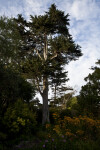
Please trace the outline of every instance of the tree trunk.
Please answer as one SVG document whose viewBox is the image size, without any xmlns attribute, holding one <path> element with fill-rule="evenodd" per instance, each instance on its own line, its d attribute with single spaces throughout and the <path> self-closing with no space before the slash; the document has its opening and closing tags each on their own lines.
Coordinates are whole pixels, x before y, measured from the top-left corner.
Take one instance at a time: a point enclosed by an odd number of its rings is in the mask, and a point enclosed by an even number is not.
<svg viewBox="0 0 100 150">
<path fill-rule="evenodd" d="M 48 122 L 49 122 L 49 113 L 48 98 L 48 78 L 45 74 L 43 77 L 43 90 L 42 97 L 43 101 L 42 112 L 42 124 L 44 124 Z M 43 50 L 44 59 L 45 63 L 46 63 L 48 56 L 48 49 L 47 40 L 47 36 L 48 35 L 44 34 L 45 39 L 44 40 L 44 52 Z"/>
<path fill-rule="evenodd" d="M 49 112 L 48 99 L 48 80 L 47 76 L 44 76 L 43 79 L 43 92 L 42 97 L 43 101 L 42 112 L 42 124 L 46 124 L 44 123 L 49 122 Z"/>
</svg>

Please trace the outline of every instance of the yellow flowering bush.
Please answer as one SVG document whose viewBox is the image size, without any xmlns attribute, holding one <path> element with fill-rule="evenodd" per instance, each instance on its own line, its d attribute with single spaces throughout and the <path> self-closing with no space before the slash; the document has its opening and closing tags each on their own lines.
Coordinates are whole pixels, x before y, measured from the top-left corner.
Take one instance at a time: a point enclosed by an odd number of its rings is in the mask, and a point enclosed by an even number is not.
<svg viewBox="0 0 100 150">
<path fill-rule="evenodd" d="M 60 136 L 60 135 L 64 135 L 68 137 L 69 138 L 74 137 L 79 138 L 77 137 L 81 138 L 80 137 L 84 139 L 84 137 L 95 138 L 100 135 L 100 120 L 96 120 L 95 118 L 95 120 L 86 116 L 72 117 L 74 118 L 72 118 L 68 116 L 64 116 L 64 117 L 62 120 L 58 114 L 54 113 L 53 116 L 55 120 L 55 124 L 53 130 L 56 134 Z"/>
<path fill-rule="evenodd" d="M 53 113 L 52 116 L 53 114 L 53 118 L 55 121 L 59 121 L 60 117 L 58 113 Z"/>
<path fill-rule="evenodd" d="M 46 124 L 46 129 L 50 128 L 50 124 Z"/>
<path fill-rule="evenodd" d="M 53 129 L 58 135 L 61 135 L 62 134 L 61 131 L 60 125 L 55 125 Z"/>
<path fill-rule="evenodd" d="M 67 131 L 65 134 L 67 137 L 73 137 L 75 135 L 72 133 Z"/>
<path fill-rule="evenodd" d="M 77 130 L 76 132 L 77 136 L 78 134 L 79 136 L 84 134 L 84 131 L 82 130 Z"/>
<path fill-rule="evenodd" d="M 28 105 L 21 100 L 19 100 L 12 106 L 8 107 L 8 108 L 4 116 L 4 124 L 6 124 L 6 127 L 10 134 L 11 132 L 13 133 L 17 133 L 21 134 L 30 133 L 32 130 L 32 132 L 35 131 L 36 127 L 36 116 L 33 112 L 32 113 L 29 109 Z"/>
<path fill-rule="evenodd" d="M 25 119 L 18 117 L 17 119 L 17 123 L 23 126 L 25 126 Z"/>
</svg>

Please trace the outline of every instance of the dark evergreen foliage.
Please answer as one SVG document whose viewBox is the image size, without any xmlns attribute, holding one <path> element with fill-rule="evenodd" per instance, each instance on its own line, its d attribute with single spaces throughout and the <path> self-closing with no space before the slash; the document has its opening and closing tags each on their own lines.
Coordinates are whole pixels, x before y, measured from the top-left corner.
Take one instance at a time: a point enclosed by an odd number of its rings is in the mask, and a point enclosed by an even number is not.
<svg viewBox="0 0 100 150">
<path fill-rule="evenodd" d="M 99 59 L 97 63 L 99 66 L 93 67 L 92 66 L 93 73 L 89 74 L 85 79 L 86 83 L 87 81 L 86 85 L 82 86 L 82 88 L 80 92 L 80 95 L 78 97 L 78 102 L 82 111 L 84 111 L 84 113 L 92 113 L 96 116 L 100 115 L 98 114 L 100 109 L 100 69 L 99 65 L 100 67 L 100 61 Z"/>
<path fill-rule="evenodd" d="M 69 14 L 65 15 L 63 11 L 58 10 L 54 3 L 52 4 L 48 11 L 44 15 L 34 16 L 31 15 L 30 18 L 31 19 L 28 23 L 22 16 L 23 15 L 18 15 L 18 18 L 14 18 L 14 20 L 17 24 L 17 28 L 22 38 L 21 44 L 22 43 L 21 49 L 23 60 L 24 60 L 21 64 L 22 71 L 29 78 L 35 79 L 35 84 L 37 85 L 37 89 L 40 93 L 43 99 L 43 108 L 45 104 L 46 104 L 44 113 L 46 118 L 45 118 L 44 122 L 48 121 L 49 120 L 47 116 L 48 112 L 48 90 L 49 86 L 61 85 L 66 83 L 65 82 L 69 79 L 67 79 L 67 73 L 64 69 L 64 66 L 73 60 L 77 60 L 82 54 L 79 45 L 76 45 L 72 38 L 72 37 L 69 33 L 69 28 L 68 30 L 69 22 Z"/>
<path fill-rule="evenodd" d="M 10 68 L 6 68 L 5 65 L 0 64 L 0 108 L 2 111 L 6 111 L 6 108 L 13 103 L 14 103 L 20 98 L 27 102 L 33 98 L 31 97 L 35 95 L 34 88 L 31 84 L 26 81 L 16 72 L 12 71 Z"/>
</svg>

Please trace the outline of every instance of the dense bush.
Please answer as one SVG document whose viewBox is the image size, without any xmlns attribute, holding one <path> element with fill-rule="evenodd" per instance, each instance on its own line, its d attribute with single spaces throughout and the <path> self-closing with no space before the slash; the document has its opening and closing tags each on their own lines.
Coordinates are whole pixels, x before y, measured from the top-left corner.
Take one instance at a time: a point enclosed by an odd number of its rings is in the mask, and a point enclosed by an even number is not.
<svg viewBox="0 0 100 150">
<path fill-rule="evenodd" d="M 80 138 L 85 139 L 87 138 L 96 140 L 100 135 L 100 120 L 96 120 L 95 118 L 95 120 L 86 116 L 73 117 L 72 119 L 72 117 L 64 116 L 64 118 L 63 119 L 59 117 L 59 114 L 55 113 L 54 112 L 53 116 L 55 120 L 55 124 L 53 128 L 53 131 L 57 132 L 55 133 L 61 136 L 62 135 L 66 136 L 68 139 L 68 137 L 71 138 Z"/>
<path fill-rule="evenodd" d="M 19 136 L 18 135 L 34 133 L 36 130 L 36 123 L 37 125 L 36 118 L 36 114 L 30 111 L 28 104 L 19 99 L 15 104 L 8 107 L 7 110 L 4 115 L 3 121 L 5 129 L 3 129 L 7 131 L 6 132 L 7 134 L 13 137 Z"/>
</svg>

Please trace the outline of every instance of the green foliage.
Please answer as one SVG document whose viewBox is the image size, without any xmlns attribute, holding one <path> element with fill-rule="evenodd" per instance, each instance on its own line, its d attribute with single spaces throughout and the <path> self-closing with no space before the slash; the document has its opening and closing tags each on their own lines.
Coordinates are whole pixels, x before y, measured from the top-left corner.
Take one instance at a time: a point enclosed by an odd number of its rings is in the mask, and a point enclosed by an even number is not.
<svg viewBox="0 0 100 150">
<path fill-rule="evenodd" d="M 82 111 L 86 114 L 92 113 L 96 116 L 100 115 L 99 114 L 100 106 L 100 67 L 98 66 L 91 68 L 93 69 L 93 73 L 88 75 L 89 76 L 85 78 L 85 81 L 87 81 L 86 85 L 82 86 L 82 88 L 80 92 L 80 95 L 78 97 L 78 103 L 80 107 L 80 111 Z M 98 60 L 97 64 L 100 65 L 100 60 Z"/>
<path fill-rule="evenodd" d="M 10 19 L 4 16 L 2 17 L 0 17 L 0 62 L 2 62 L 2 63 L 7 65 L 7 66 L 12 64 L 13 67 L 16 63 L 18 59 L 18 50 L 20 46 L 20 41 L 19 43 L 20 37 L 19 33 L 16 29 L 16 27 L 17 27 L 15 22 L 14 22 L 12 18 L 10 18 Z"/>
<path fill-rule="evenodd" d="M 67 102 L 66 106 L 67 104 L 67 109 L 73 109 L 77 108 L 77 97 L 73 97 Z"/>
<path fill-rule="evenodd" d="M 31 132 L 34 133 L 36 129 L 36 114 L 30 111 L 28 104 L 19 99 L 15 104 L 8 107 L 7 110 L 4 115 L 4 119 L 3 121 L 5 128 L 8 132 L 9 135 L 12 135 L 13 133 L 13 136 L 24 134 L 30 134 Z"/>
<path fill-rule="evenodd" d="M 17 101 L 18 98 L 20 98 L 24 100 L 29 101 L 32 97 L 33 96 L 35 95 L 34 88 L 31 84 L 26 81 L 16 72 L 11 70 L 10 68 L 6 68 L 5 65 L 0 64 L 0 69 L 1 67 L 0 72 L 0 106 L 1 110 L 5 109 L 6 111 L 6 107 L 7 108 L 9 104 L 14 103 L 16 101 Z"/>
<path fill-rule="evenodd" d="M 76 115 L 71 112 L 74 112 L 70 109 L 65 109 L 61 111 L 60 114 L 59 114 L 62 119 L 65 117 L 63 116 L 67 116 L 72 117 Z"/>
<path fill-rule="evenodd" d="M 14 20 L 17 24 L 18 26 L 17 28 L 22 38 L 23 39 L 21 43 L 23 43 L 21 47 L 22 47 L 22 51 L 21 56 L 25 60 L 22 65 L 22 72 L 28 74 L 28 76 L 35 79 L 37 85 L 38 81 L 40 83 L 38 84 L 42 86 L 42 78 L 45 74 L 49 80 L 49 85 L 54 85 L 52 84 L 57 83 L 57 85 L 60 85 L 66 81 L 67 81 L 66 76 L 67 78 L 67 72 L 64 71 L 64 65 L 71 61 L 71 60 L 75 60 L 81 56 L 82 54 L 80 48 L 80 46 L 76 45 L 68 31 L 69 21 L 68 16 L 70 15 L 65 15 L 63 11 L 58 10 L 54 4 L 52 4 L 48 11 L 44 15 L 34 16 L 30 16 L 31 21 L 27 22 L 22 16 L 23 15 L 18 15 L 18 18 L 14 18 Z M 28 31 L 27 29 L 26 27 L 28 27 Z"/>
<path fill-rule="evenodd" d="M 0 131 L 0 141 L 2 141 L 6 140 L 7 136 L 6 134 Z"/>
</svg>

